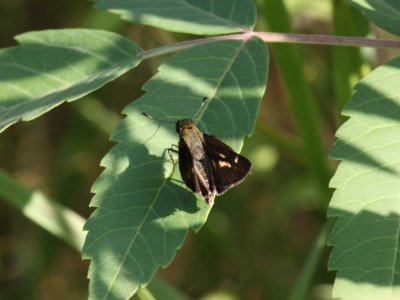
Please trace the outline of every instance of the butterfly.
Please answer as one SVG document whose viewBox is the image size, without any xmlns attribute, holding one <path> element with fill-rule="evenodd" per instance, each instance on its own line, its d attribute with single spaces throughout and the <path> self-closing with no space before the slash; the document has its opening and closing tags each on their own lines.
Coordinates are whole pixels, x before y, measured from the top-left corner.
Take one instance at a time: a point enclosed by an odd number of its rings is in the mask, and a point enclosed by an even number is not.
<svg viewBox="0 0 400 300">
<path fill-rule="evenodd" d="M 220 195 L 243 181 L 251 171 L 251 162 L 243 156 L 237 153 L 230 147 L 221 141 L 215 136 L 204 133 L 198 129 L 192 119 L 183 119 L 176 121 L 176 131 L 179 135 L 179 139 L 178 150 L 172 148 L 168 148 L 169 151 L 178 152 L 179 168 L 182 180 L 190 190 L 203 197 L 208 204 L 213 204 L 216 195 Z M 193 119 L 199 113 L 207 98 L 203 98 L 203 102 L 199 109 L 193 116 Z M 146 113 L 142 113 L 144 116 L 154 118 Z M 171 122 L 157 119 L 156 120 L 163 122 L 171 123 Z"/>
</svg>

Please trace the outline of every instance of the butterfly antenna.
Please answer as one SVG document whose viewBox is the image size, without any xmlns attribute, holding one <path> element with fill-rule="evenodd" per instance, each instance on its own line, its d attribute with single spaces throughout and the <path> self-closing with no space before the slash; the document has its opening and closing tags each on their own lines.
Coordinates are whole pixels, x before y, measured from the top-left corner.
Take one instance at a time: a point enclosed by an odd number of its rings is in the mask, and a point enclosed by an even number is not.
<svg viewBox="0 0 400 300">
<path fill-rule="evenodd" d="M 204 97 L 202 100 L 202 102 L 199 108 L 192 117 L 191 119 L 196 119 L 196 118 L 200 113 L 202 110 L 202 109 L 204 106 L 208 98 L 209 97 Z"/>
<path fill-rule="evenodd" d="M 167 123 L 176 123 L 173 121 L 168 121 L 156 118 L 152 116 L 145 112 L 142 112 L 142 115 L 149 118 L 153 119 L 160 122 Z"/>
<path fill-rule="evenodd" d="M 204 97 L 202 100 L 202 102 L 199 108 L 194 114 L 191 119 L 195 119 L 201 112 L 208 98 L 209 97 Z M 175 123 L 175 121 L 168 121 L 156 118 L 152 116 L 145 112 L 142 112 L 141 114 L 146 117 L 153 119 L 160 122 L 167 123 Z"/>
</svg>

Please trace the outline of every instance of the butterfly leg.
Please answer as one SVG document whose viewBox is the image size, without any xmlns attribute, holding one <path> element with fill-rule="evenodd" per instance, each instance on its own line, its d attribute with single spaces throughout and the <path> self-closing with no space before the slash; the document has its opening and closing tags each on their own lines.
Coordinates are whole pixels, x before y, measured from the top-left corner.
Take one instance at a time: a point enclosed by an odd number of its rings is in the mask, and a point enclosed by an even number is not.
<svg viewBox="0 0 400 300">
<path fill-rule="evenodd" d="M 176 153 L 174 154 L 178 153 L 178 150 L 175 148 L 178 148 L 178 146 L 173 144 L 170 148 L 167 148 L 167 151 L 170 158 L 173 164 L 173 168 L 169 176 L 168 177 L 169 180 L 173 175 L 175 171 L 176 161 L 174 159 L 172 154 L 170 153 Z"/>
<path fill-rule="evenodd" d="M 185 198 L 185 202 L 188 202 L 189 198 L 189 190 L 186 186 Z"/>
</svg>

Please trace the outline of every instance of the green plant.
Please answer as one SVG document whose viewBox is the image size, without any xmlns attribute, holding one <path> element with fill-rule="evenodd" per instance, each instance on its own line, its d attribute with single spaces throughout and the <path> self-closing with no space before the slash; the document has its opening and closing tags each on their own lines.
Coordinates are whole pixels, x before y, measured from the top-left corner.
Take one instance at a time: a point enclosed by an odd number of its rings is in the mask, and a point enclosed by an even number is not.
<svg viewBox="0 0 400 300">
<path fill-rule="evenodd" d="M 212 100 L 200 119 L 199 126 L 203 131 L 214 134 L 238 151 L 242 148 L 244 137 L 253 133 L 260 105 L 266 86 L 270 55 L 264 42 L 272 44 L 291 102 L 291 107 L 302 143 L 293 144 L 280 134 L 274 135 L 280 146 L 294 149 L 314 175 L 315 185 L 318 189 L 318 206 L 320 210 L 326 209 L 330 196 L 328 184 L 333 170 L 326 156 L 316 110 L 316 101 L 303 73 L 301 58 L 295 45 L 279 45 L 274 42 L 324 44 L 340 47 L 345 46 L 400 47 L 399 41 L 347 37 L 292 34 L 282 1 L 258 1 L 271 30 L 287 33 L 259 32 L 253 30 L 256 24 L 256 5 L 250 0 L 223 1 L 123 0 L 96 1 L 96 7 L 114 12 L 125 20 L 181 33 L 214 36 L 179 42 L 145 51 L 128 39 L 111 32 L 89 29 L 68 29 L 31 32 L 15 37 L 21 45 L 1 50 L 0 55 L 1 96 L 0 125 L 2 130 L 21 120 L 32 120 L 61 104 L 79 99 L 108 83 L 148 59 L 180 51 L 161 64 L 157 73 L 143 87 L 145 94 L 123 109 L 124 118 L 110 136 L 116 144 L 103 159 L 101 165 L 106 168 L 93 185 L 91 206 L 96 208 L 84 226 L 87 233 L 82 256 L 90 261 L 90 297 L 94 299 L 127 299 L 137 292 L 144 299 L 151 296 L 146 288 L 159 266 L 168 266 L 183 243 L 189 230 L 198 231 L 206 221 L 211 207 L 191 194 L 185 202 L 185 188 L 177 171 L 170 177 L 173 166 L 165 150 L 178 140 L 173 126 L 158 123 L 141 115 L 144 111 L 159 118 L 173 121 L 193 115 L 204 96 Z M 342 113 L 350 119 L 343 124 L 337 134 L 338 140 L 331 155 L 342 161 L 330 184 L 336 190 L 328 210 L 329 217 L 337 217 L 329 241 L 333 248 L 328 267 L 337 271 L 333 296 L 348 299 L 394 299 L 399 285 L 398 270 L 399 178 L 399 103 L 400 59 L 396 58 L 377 68 L 356 84 L 352 98 Z M 78 249 L 83 245 L 84 233 L 74 229 L 84 222 L 80 217 L 58 204 L 53 204 L 42 195 L 31 192 L 3 172 L 0 178 L 0 195 L 14 204 L 32 220 Z M 335 91 L 338 96 L 336 108 L 342 108 L 350 95 L 351 79 L 362 76 L 363 58 L 357 49 L 335 48 L 336 62 L 347 60 L 346 64 L 335 63 Z M 352 0 L 348 2 L 364 14 L 367 19 L 395 35 L 400 35 L 399 8 L 395 0 L 375 1 Z M 291 295 L 292 299 L 305 299 L 330 226 L 327 220 Z M 345 13 L 361 18 L 355 11 L 339 1 L 333 1 L 338 13 L 335 20 L 336 33 L 347 32 Z M 50 212 L 51 218 L 45 220 L 41 215 L 43 208 Z M 357 27 L 359 34 L 366 34 L 365 23 Z"/>
</svg>

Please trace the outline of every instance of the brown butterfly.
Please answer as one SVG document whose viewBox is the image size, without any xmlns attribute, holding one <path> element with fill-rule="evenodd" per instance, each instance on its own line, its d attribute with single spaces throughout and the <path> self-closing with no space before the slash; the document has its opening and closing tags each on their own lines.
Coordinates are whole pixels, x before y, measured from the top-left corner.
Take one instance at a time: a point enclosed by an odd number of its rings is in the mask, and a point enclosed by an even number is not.
<svg viewBox="0 0 400 300">
<path fill-rule="evenodd" d="M 167 149 L 178 153 L 180 174 L 187 187 L 196 193 L 202 196 L 208 204 L 213 204 L 216 195 L 220 195 L 243 181 L 250 172 L 251 168 L 251 162 L 243 156 L 237 153 L 227 145 L 214 136 L 206 134 L 200 131 L 191 119 L 184 119 L 176 121 L 176 130 L 180 137 L 178 147 L 178 151 L 172 148 Z M 193 118 L 199 113 L 207 98 L 204 98 L 201 106 L 198 111 L 194 114 Z M 142 113 L 144 116 L 152 118 L 149 114 Z M 170 123 L 172 122 L 155 119 L 159 121 Z"/>
</svg>

